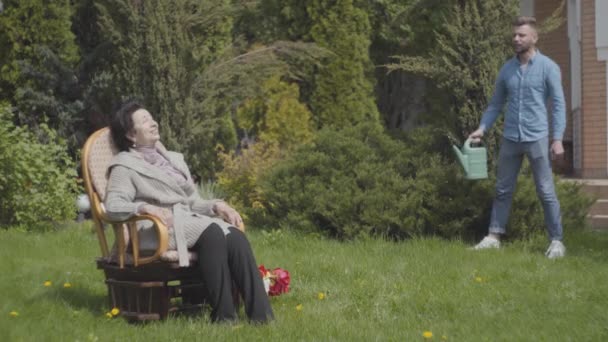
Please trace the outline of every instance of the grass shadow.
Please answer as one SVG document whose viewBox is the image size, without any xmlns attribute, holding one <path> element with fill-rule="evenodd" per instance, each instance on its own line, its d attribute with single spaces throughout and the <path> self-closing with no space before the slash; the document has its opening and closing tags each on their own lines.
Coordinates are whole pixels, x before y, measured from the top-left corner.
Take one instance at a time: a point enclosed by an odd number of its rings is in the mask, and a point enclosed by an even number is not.
<svg viewBox="0 0 608 342">
<path fill-rule="evenodd" d="M 88 311 L 91 315 L 96 316 L 104 315 L 111 310 L 111 304 L 107 291 L 100 293 L 90 288 L 82 287 L 70 287 L 68 288 L 54 288 L 47 292 L 37 295 L 29 300 L 30 304 L 34 305 L 43 300 L 55 302 L 71 308 L 75 311 Z M 208 316 L 211 310 L 207 304 L 203 304 L 201 308 L 189 305 L 184 305 L 181 310 L 169 312 L 168 319 L 173 319 L 180 317 L 191 319 L 203 319 Z M 146 321 L 126 320 L 130 323 L 138 325 L 155 322 L 154 320 Z M 174 305 L 182 300 L 178 298 L 172 300 Z"/>
<path fill-rule="evenodd" d="M 108 311 L 109 305 L 107 294 L 100 294 L 88 288 L 78 287 L 72 287 L 68 288 L 55 288 L 31 298 L 29 302 L 33 305 L 43 300 L 61 303 L 78 311 L 85 310 L 96 316 L 104 314 L 104 312 Z"/>
<path fill-rule="evenodd" d="M 566 235 L 565 242 L 567 249 L 568 256 L 584 258 L 588 259 L 594 262 L 604 263 L 608 262 L 608 249 L 605 247 L 608 246 L 608 232 L 589 230 L 584 230 L 576 234 Z"/>
<path fill-rule="evenodd" d="M 586 259 L 595 263 L 604 263 L 608 262 L 608 249 L 605 247 L 608 246 L 608 232 L 599 231 L 584 229 L 577 230 L 565 231 L 564 242 L 567 251 L 566 258 L 577 258 Z M 539 232 L 526 239 L 514 241 L 507 241 L 506 246 L 511 246 L 517 249 L 530 253 L 537 253 L 544 254 L 549 244 L 547 237 L 545 232 Z"/>
</svg>

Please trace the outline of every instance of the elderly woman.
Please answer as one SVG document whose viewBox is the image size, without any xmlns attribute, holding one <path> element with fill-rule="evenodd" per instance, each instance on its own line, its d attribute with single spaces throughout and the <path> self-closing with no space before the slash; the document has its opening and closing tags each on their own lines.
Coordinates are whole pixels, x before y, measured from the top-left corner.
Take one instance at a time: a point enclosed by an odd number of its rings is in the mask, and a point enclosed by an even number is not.
<svg viewBox="0 0 608 342">
<path fill-rule="evenodd" d="M 250 321 L 260 323 L 273 319 L 273 314 L 250 244 L 242 231 L 236 228 L 242 226 L 242 220 L 238 212 L 221 200 L 204 200 L 200 198 L 188 168 L 181 154 L 165 150 L 159 142 L 159 126 L 152 116 L 141 104 L 135 101 L 128 101 L 118 110 L 111 124 L 111 134 L 116 145 L 120 151 L 111 162 L 106 198 L 104 202 L 108 216 L 113 219 L 122 220 L 136 214 L 149 214 L 157 216 L 169 227 L 169 250 L 177 250 L 180 266 L 189 266 L 188 249 L 193 249 L 198 252 L 198 264 L 208 291 L 207 299 L 212 308 L 211 318 L 213 322 L 237 320 L 232 293 L 233 280 L 244 299 L 245 311 Z M 144 234 L 141 245 L 146 243 Z"/>
</svg>

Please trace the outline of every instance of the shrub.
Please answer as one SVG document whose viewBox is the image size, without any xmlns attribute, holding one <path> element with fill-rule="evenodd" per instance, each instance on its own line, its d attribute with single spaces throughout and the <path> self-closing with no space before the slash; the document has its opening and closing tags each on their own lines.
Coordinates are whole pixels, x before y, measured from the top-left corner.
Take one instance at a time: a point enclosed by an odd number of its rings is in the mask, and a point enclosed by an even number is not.
<svg viewBox="0 0 608 342">
<path fill-rule="evenodd" d="M 240 211 L 245 220 L 252 218 L 258 214 L 264 215 L 262 210 L 264 201 L 262 192 L 258 184 L 261 175 L 275 163 L 280 158 L 280 151 L 277 144 L 271 144 L 257 143 L 252 145 L 247 149 L 242 150 L 239 155 L 233 151 L 227 153 L 223 152 L 219 152 L 219 157 L 223 165 L 223 170 L 217 174 L 217 182 L 223 192 L 227 194 L 226 200 Z"/>
<path fill-rule="evenodd" d="M 267 80 L 262 87 L 262 93 L 256 97 L 245 101 L 237 110 L 237 116 L 239 127 L 246 131 L 249 137 L 255 137 L 266 143 L 276 143 L 283 149 L 289 149 L 302 143 L 310 141 L 312 134 L 311 113 L 304 104 L 299 101 L 300 93 L 298 85 L 294 83 L 290 84 L 281 80 L 279 76 L 275 75 Z"/>
<path fill-rule="evenodd" d="M 309 231 L 320 231 L 339 238 L 352 238 L 359 235 L 376 234 L 399 235 L 404 233 L 404 226 L 417 226 L 416 217 L 407 217 L 408 207 L 418 206 L 416 200 L 405 199 L 414 183 L 406 176 L 413 172 L 407 149 L 403 145 L 384 134 L 380 126 L 373 124 L 363 124 L 337 132 L 327 128 L 320 131 L 312 144 L 304 146 L 288 158 L 278 164 L 268 178 L 262 182 L 262 188 L 267 199 L 267 224 Z"/>
<path fill-rule="evenodd" d="M 312 136 L 311 113 L 299 100 L 300 92 L 297 84 L 290 84 L 280 80 L 279 76 L 273 76 L 266 81 L 262 87 L 262 94 L 246 101 L 237 109 L 237 117 L 240 128 L 246 131 L 250 141 L 238 153 L 234 151 L 226 152 L 221 151 L 218 155 L 223 167 L 222 171 L 217 174 L 219 186 L 228 194 L 227 200 L 238 208 L 247 219 L 259 214 L 263 215 L 263 207 L 264 199 L 263 194 L 258 183 L 268 169 L 297 146 L 311 140 Z"/>
<path fill-rule="evenodd" d="M 59 221 L 76 218 L 76 208 L 75 201 L 78 188 L 76 181 L 77 177 L 75 164 L 68 156 L 66 143 L 58 138 L 55 132 L 42 123 L 41 132 L 45 133 L 44 141 L 38 141 L 35 135 L 23 127 L 12 124 L 10 111 L 5 108 L 0 108 L 0 199 L 0 225 L 4 226 L 13 225 L 20 225 L 30 230 L 43 229 L 48 226 L 49 221 Z"/>
<path fill-rule="evenodd" d="M 343 240 L 363 235 L 381 235 L 394 238 L 401 238 L 418 235 L 437 235 L 442 237 L 471 239 L 486 233 L 494 194 L 495 179 L 472 181 L 464 179 L 459 166 L 451 155 L 433 151 L 450 149 L 447 139 L 428 129 L 421 129 L 411 134 L 403 141 L 391 138 L 379 126 L 364 124 L 337 132 L 330 129 L 321 130 L 312 144 L 302 147 L 290 157 L 278 163 L 266 179 L 261 182 L 264 195 L 268 202 L 263 206 L 266 211 L 265 221 L 256 224 L 323 233 Z M 541 206 L 535 194 L 534 185 L 530 176 L 520 177 L 508 230 L 510 238 L 522 238 L 544 229 Z M 562 203 L 564 224 L 567 228 L 584 226 L 586 213 L 590 204 L 589 199 L 582 195 L 579 188 L 569 183 L 558 183 L 558 192 Z"/>
</svg>

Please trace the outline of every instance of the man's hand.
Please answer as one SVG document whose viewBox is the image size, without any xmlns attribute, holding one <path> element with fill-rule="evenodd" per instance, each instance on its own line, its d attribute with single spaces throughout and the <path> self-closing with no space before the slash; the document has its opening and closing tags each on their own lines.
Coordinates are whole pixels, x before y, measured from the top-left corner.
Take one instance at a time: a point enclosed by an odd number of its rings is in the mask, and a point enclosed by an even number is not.
<svg viewBox="0 0 608 342">
<path fill-rule="evenodd" d="M 558 158 L 558 157 L 562 157 L 564 153 L 564 150 L 563 145 L 561 140 L 554 140 L 551 145 L 550 152 L 551 150 L 551 159 L 554 160 Z"/>
<path fill-rule="evenodd" d="M 171 209 L 163 208 L 149 204 L 145 204 L 140 208 L 139 213 L 142 214 L 147 214 L 158 217 L 165 225 L 169 228 L 173 227 L 173 215 Z"/>
<path fill-rule="evenodd" d="M 243 221 L 239 213 L 234 209 L 224 202 L 218 202 L 214 204 L 213 210 L 218 216 L 222 217 L 225 221 L 238 228 L 243 230 Z"/>
<path fill-rule="evenodd" d="M 468 138 L 470 139 L 472 143 L 479 143 L 484 134 L 484 132 L 483 128 L 478 128 L 478 129 L 471 133 Z"/>
</svg>

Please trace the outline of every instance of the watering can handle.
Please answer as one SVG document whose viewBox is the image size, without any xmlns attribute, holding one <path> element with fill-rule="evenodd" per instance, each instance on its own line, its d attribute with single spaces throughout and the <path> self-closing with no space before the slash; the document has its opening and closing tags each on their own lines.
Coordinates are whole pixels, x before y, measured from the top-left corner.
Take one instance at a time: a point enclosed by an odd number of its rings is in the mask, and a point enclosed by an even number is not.
<svg viewBox="0 0 608 342">
<path fill-rule="evenodd" d="M 464 144 L 464 148 L 467 149 L 471 148 L 472 138 L 468 137 L 470 138 L 467 138 Z M 481 146 L 481 141 L 475 144 L 480 144 Z"/>
<path fill-rule="evenodd" d="M 471 138 L 469 138 L 471 137 L 467 138 L 464 144 L 463 148 L 466 149 L 470 149 L 471 145 L 470 147 L 471 143 Z"/>
</svg>

